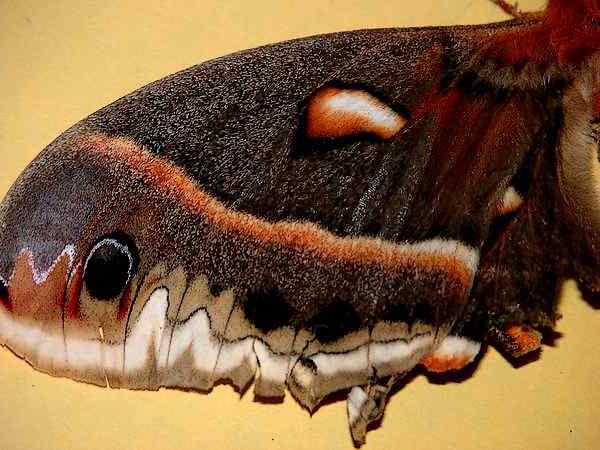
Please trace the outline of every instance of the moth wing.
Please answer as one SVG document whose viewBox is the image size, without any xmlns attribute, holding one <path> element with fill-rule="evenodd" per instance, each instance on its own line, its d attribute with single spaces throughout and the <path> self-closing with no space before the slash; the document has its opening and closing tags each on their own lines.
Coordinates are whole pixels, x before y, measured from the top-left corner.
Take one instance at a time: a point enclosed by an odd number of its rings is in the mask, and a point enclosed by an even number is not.
<svg viewBox="0 0 600 450">
<path fill-rule="evenodd" d="M 122 360 L 114 356 L 96 376 L 118 385 L 155 388 L 162 384 L 209 389 L 217 378 L 228 378 L 242 387 L 260 370 L 259 392 L 280 393 L 285 382 L 305 405 L 312 407 L 330 391 L 362 383 L 374 373 L 405 372 L 438 347 L 464 310 L 496 205 L 545 121 L 545 105 L 528 92 L 503 90 L 491 82 L 479 57 L 482 41 L 503 28 L 483 27 L 361 31 L 314 37 L 242 52 L 188 69 L 144 88 L 93 114 L 48 148 L 42 157 L 51 161 L 56 153 L 93 174 L 105 174 L 107 181 L 92 180 L 88 204 L 101 203 L 92 220 L 74 225 L 78 239 L 75 258 L 84 261 L 95 240 L 117 229 L 133 237 L 141 254 L 129 311 L 116 315 L 112 327 L 122 338 Z M 79 335 L 82 327 L 95 337 L 99 326 L 88 313 L 76 320 L 66 316 L 65 330 Z M 14 231 L 16 242 L 28 242 L 33 229 L 38 235 L 44 211 Z M 159 271 L 160 284 L 148 275 Z M 65 239 L 47 238 L 48 246 Z"/>
</svg>

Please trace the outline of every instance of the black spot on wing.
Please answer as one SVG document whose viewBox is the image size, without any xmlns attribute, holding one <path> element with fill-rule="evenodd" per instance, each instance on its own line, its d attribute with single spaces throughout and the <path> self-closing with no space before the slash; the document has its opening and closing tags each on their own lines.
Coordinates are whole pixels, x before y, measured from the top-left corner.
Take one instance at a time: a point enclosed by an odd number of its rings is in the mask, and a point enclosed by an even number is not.
<svg viewBox="0 0 600 450">
<path fill-rule="evenodd" d="M 311 319 L 311 329 L 317 340 L 323 343 L 327 343 L 335 341 L 346 335 L 357 330 L 361 327 L 361 322 L 360 318 L 352 306 L 345 302 L 339 300 L 327 306 Z"/>
<path fill-rule="evenodd" d="M 139 258 L 137 248 L 132 239 L 122 234 L 114 234 L 99 240 L 92 249 L 86 261 L 84 272 L 85 285 L 90 296 L 98 300 L 112 300 L 117 298 L 124 290 L 136 270 Z"/>
<path fill-rule="evenodd" d="M 248 321 L 261 331 L 266 333 L 289 324 L 291 319 L 292 312 L 290 307 L 286 302 L 280 290 L 276 288 L 267 288 L 248 292 L 246 300 L 244 304 L 244 313 Z"/>
<path fill-rule="evenodd" d="M 209 291 L 211 295 L 211 296 L 216 297 L 220 296 L 221 294 L 225 289 L 222 284 L 213 282 L 209 282 Z"/>
<path fill-rule="evenodd" d="M 435 309 L 430 303 L 426 302 L 420 302 L 415 306 L 413 314 L 415 321 L 419 321 L 428 324 L 432 324 L 436 322 L 436 314 Z"/>
</svg>

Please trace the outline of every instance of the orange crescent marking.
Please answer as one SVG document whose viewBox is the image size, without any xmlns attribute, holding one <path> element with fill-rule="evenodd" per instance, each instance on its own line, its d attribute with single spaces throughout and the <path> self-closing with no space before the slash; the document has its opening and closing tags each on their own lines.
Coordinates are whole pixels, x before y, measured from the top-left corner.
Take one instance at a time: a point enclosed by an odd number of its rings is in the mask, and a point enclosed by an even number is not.
<svg viewBox="0 0 600 450">
<path fill-rule="evenodd" d="M 389 106 L 367 92 L 356 89 L 343 89 L 327 87 L 317 91 L 309 101 L 306 112 L 306 135 L 310 138 L 339 138 L 361 134 L 372 134 L 383 140 L 391 139 L 405 126 L 406 120 Z"/>
</svg>

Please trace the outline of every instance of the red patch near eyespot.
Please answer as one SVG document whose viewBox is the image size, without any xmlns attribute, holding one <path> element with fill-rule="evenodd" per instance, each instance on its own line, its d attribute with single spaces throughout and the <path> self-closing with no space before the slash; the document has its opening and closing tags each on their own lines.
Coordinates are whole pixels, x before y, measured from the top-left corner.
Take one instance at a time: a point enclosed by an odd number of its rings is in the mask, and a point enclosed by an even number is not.
<svg viewBox="0 0 600 450">
<path fill-rule="evenodd" d="M 131 293 L 132 289 L 131 282 L 126 289 L 121 297 L 117 314 L 117 320 L 121 321 L 122 320 L 127 317 L 131 304 L 131 300 L 132 298 Z"/>
<path fill-rule="evenodd" d="M 54 263 L 47 274 L 41 275 L 36 273 L 33 263 L 33 255 L 28 251 L 23 251 L 16 259 L 8 290 L 10 309 L 14 315 L 31 319 L 48 322 L 62 321 L 62 309 L 64 301 L 64 295 L 70 264 L 69 256 L 65 254 L 61 255 Z"/>
<path fill-rule="evenodd" d="M 80 319 L 79 303 L 81 291 L 83 284 L 83 265 L 79 264 L 75 272 L 70 281 L 67 291 L 65 309 L 65 317 L 71 319 Z"/>
</svg>

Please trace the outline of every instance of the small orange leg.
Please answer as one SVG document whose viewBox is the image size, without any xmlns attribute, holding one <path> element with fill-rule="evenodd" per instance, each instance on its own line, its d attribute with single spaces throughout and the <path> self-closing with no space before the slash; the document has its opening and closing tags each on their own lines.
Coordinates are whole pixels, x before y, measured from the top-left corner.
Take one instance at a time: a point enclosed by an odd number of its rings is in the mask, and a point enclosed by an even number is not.
<svg viewBox="0 0 600 450">
<path fill-rule="evenodd" d="M 494 329 L 496 341 L 502 346 L 505 351 L 515 358 L 519 358 L 540 348 L 542 343 L 542 334 L 538 331 L 525 325 L 511 325 L 502 330 Z"/>
</svg>

